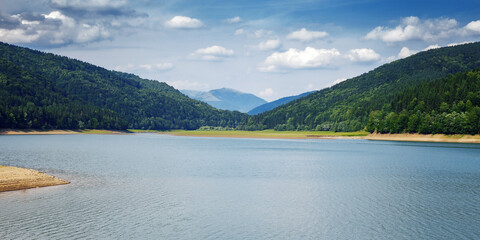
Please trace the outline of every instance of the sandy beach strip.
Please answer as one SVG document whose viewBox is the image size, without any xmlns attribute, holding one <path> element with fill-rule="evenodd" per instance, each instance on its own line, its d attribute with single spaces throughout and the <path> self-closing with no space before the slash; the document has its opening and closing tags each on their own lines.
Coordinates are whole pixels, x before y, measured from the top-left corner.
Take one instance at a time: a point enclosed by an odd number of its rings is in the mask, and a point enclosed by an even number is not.
<svg viewBox="0 0 480 240">
<path fill-rule="evenodd" d="M 33 188 L 67 184 L 71 182 L 60 179 L 56 177 L 45 174 L 36 170 L 16 167 L 4 166 L 0 166 L 0 192 L 26 189 Z"/>
<path fill-rule="evenodd" d="M 461 143 L 480 143 L 480 135 L 455 135 L 433 134 L 419 134 L 415 133 L 409 134 L 376 134 L 374 133 L 367 136 L 363 137 L 363 139 L 371 140 L 388 141 L 401 141 L 424 142 L 440 142 Z"/>
<path fill-rule="evenodd" d="M 464 143 L 480 143 L 480 135 L 466 135 L 458 134 L 454 135 L 434 134 L 402 133 L 404 134 L 384 134 L 374 133 L 370 134 L 365 132 L 335 132 L 297 131 L 276 131 L 272 130 L 254 131 L 243 131 L 235 130 L 231 131 L 211 130 L 206 131 L 202 130 L 179 130 L 167 131 L 145 130 L 137 130 L 133 129 L 125 130 L 104 130 L 98 129 L 70 130 L 30 130 L 8 129 L 0 129 L 0 135 L 54 135 L 77 134 L 123 134 L 146 133 L 154 133 L 178 136 L 201 137 L 243 138 L 287 139 L 361 139 L 383 141 L 401 141 L 424 142 L 441 142 Z"/>
<path fill-rule="evenodd" d="M 463 143 L 480 143 L 480 135 L 455 135 L 433 134 L 380 134 L 374 133 L 363 136 L 348 136 L 348 133 L 342 133 L 326 134 L 321 132 L 317 133 L 307 132 L 297 132 L 267 131 L 219 131 L 173 131 L 171 132 L 164 132 L 160 134 L 165 134 L 177 136 L 204 137 L 216 137 L 239 138 L 253 138 L 302 139 L 360 139 L 382 141 L 399 141 L 422 142 L 440 142 Z"/>
<path fill-rule="evenodd" d="M 59 135 L 80 134 L 126 134 L 131 133 L 127 131 L 115 130 L 99 130 L 95 129 L 75 130 L 42 130 L 22 129 L 0 129 L 0 135 Z"/>
</svg>

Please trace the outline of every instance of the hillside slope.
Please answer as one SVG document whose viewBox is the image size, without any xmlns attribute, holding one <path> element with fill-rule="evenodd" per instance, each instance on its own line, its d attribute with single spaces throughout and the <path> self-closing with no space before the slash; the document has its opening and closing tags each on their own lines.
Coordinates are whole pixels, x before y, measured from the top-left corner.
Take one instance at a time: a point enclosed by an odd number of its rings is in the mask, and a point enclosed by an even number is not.
<svg viewBox="0 0 480 240">
<path fill-rule="evenodd" d="M 112 71 L 77 60 L 6 44 L 0 42 L 0 128 L 41 128 L 45 129 L 58 128 L 72 129 L 77 128 L 95 128 L 118 129 L 132 128 L 147 129 L 195 129 L 206 125 L 211 126 L 234 127 L 246 119 L 246 114 L 228 111 L 218 110 L 202 102 L 188 98 L 177 90 L 162 82 L 142 79 L 135 75 Z"/>
<path fill-rule="evenodd" d="M 407 89 L 422 83 L 438 79 L 449 75 L 474 69 L 480 67 L 480 42 L 436 49 L 418 53 L 412 56 L 383 65 L 369 72 L 345 81 L 330 88 L 319 91 L 264 113 L 250 117 L 244 129 L 255 129 L 274 128 L 278 130 L 304 130 L 309 129 L 343 131 L 353 131 L 363 129 L 367 124 L 369 114 L 375 110 L 381 110 L 384 105 L 389 103 L 395 98 L 397 94 Z"/>
<path fill-rule="evenodd" d="M 472 71 L 464 72 L 431 82 L 427 82 L 416 86 L 399 93 L 394 99 L 381 110 L 377 110 L 370 113 L 367 125 L 367 130 L 371 132 L 391 133 L 414 132 L 428 134 L 432 133 L 459 134 L 480 134 L 480 70 L 474 70 Z"/>
<path fill-rule="evenodd" d="M 233 89 L 226 88 L 217 89 L 211 90 L 207 92 L 186 90 L 182 90 L 181 92 L 192 98 L 205 102 L 214 107 L 220 109 L 243 112 L 245 113 L 254 108 L 258 106 L 266 103 L 266 101 L 252 94 L 246 93 L 241 92 Z"/>
</svg>

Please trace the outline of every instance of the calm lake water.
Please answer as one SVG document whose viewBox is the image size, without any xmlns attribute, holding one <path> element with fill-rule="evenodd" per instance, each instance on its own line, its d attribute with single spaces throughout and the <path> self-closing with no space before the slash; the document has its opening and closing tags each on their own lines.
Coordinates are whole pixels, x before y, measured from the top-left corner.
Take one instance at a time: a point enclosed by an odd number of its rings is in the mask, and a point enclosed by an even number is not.
<svg viewBox="0 0 480 240">
<path fill-rule="evenodd" d="M 88 135 L 0 136 L 0 164 L 38 169 L 70 181 L 69 185 L 0 193 L 0 239 L 480 239 L 480 145 L 466 144 L 389 142 L 359 140 L 277 140 L 179 137 L 154 134 L 133 134 L 129 135 Z"/>
</svg>

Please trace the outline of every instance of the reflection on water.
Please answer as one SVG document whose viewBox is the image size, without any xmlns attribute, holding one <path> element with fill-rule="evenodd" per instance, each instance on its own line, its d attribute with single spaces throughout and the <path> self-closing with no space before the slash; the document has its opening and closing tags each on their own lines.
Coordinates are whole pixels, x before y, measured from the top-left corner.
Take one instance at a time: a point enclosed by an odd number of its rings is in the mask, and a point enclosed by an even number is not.
<svg viewBox="0 0 480 240">
<path fill-rule="evenodd" d="M 467 144 L 384 142 L 357 140 L 271 140 L 175 137 L 152 134 L 132 135 L 8 136 L 0 136 L 0 164 L 39 169 L 73 182 L 68 185 L 12 192 L 0 193 L 0 239 L 256 239 L 480 239 L 480 146 Z"/>
</svg>

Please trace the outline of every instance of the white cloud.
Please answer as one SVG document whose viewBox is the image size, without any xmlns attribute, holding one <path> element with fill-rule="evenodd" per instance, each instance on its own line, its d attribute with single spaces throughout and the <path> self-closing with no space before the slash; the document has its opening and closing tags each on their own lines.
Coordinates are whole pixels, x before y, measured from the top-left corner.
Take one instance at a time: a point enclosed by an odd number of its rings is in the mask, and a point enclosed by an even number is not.
<svg viewBox="0 0 480 240">
<path fill-rule="evenodd" d="M 35 41 L 39 39 L 40 35 L 39 33 L 27 33 L 27 31 L 23 29 L 0 29 L 0 41 L 11 43 L 30 43 Z"/>
<path fill-rule="evenodd" d="M 435 45 L 430 45 L 421 51 L 428 51 L 428 50 L 440 48 L 440 47 L 442 47 L 437 44 L 433 44 Z"/>
<path fill-rule="evenodd" d="M 405 47 L 403 47 L 400 51 L 397 57 L 399 58 L 397 59 L 400 59 L 405 58 L 417 53 L 417 51 L 411 50 L 409 48 Z"/>
<path fill-rule="evenodd" d="M 451 43 L 447 45 L 449 47 L 461 45 L 465 44 L 474 43 L 471 41 L 464 41 L 466 42 L 456 43 Z"/>
<path fill-rule="evenodd" d="M 265 90 L 259 92 L 258 95 L 263 98 L 267 98 L 273 96 L 274 94 L 274 90 L 271 88 L 268 88 L 264 89 Z"/>
<path fill-rule="evenodd" d="M 273 50 L 279 48 L 281 44 L 279 39 L 271 39 L 263 42 L 261 42 L 254 48 L 262 51 L 266 51 Z"/>
<path fill-rule="evenodd" d="M 421 20 L 417 17 L 411 16 L 402 19 L 400 24 L 393 28 L 379 26 L 368 33 L 365 37 L 365 39 L 378 40 L 388 43 L 402 42 L 412 40 L 420 40 L 429 42 L 461 35 L 463 31 L 457 27 L 458 23 L 455 19 L 443 18 Z"/>
<path fill-rule="evenodd" d="M 171 28 L 186 29 L 194 29 L 204 27 L 204 25 L 201 21 L 197 19 L 184 16 L 176 16 L 174 17 L 165 23 L 166 26 Z"/>
<path fill-rule="evenodd" d="M 328 49 L 317 49 L 310 47 L 306 47 L 305 50 L 301 50 L 292 48 L 285 52 L 276 52 L 269 56 L 264 62 L 263 66 L 259 67 L 258 70 L 266 72 L 271 72 L 278 71 L 284 68 L 293 69 L 298 69 L 315 68 L 328 66 L 334 59 L 340 56 L 340 52 L 336 48 Z"/>
<path fill-rule="evenodd" d="M 70 8 L 84 10 L 106 9 L 107 8 L 119 8 L 124 6 L 128 3 L 127 2 L 126 0 L 50 0 L 50 4 L 55 7 L 58 8 Z"/>
<path fill-rule="evenodd" d="M 305 42 L 326 37 L 328 34 L 327 32 L 315 31 L 308 31 L 307 29 L 303 28 L 301 29 L 293 32 L 287 35 L 287 39 L 297 40 Z"/>
<path fill-rule="evenodd" d="M 226 49 L 225 47 L 224 47 L 216 45 L 205 48 L 202 48 L 195 51 L 194 53 L 190 55 L 191 58 L 196 59 L 210 61 L 219 61 L 225 59 L 225 58 L 234 56 L 234 51 L 230 49 Z"/>
<path fill-rule="evenodd" d="M 478 21 L 473 21 L 467 24 L 464 28 L 469 31 L 477 33 L 480 33 L 480 20 L 476 20 Z"/>
<path fill-rule="evenodd" d="M 12 29 L 4 28 L 0 28 L 0 41 L 3 41 L 11 43 L 30 43 L 34 42 L 47 45 L 64 45 L 74 43 L 84 43 L 102 40 L 110 38 L 112 34 L 110 30 L 104 25 L 102 23 L 92 24 L 83 23 L 76 20 L 63 14 L 59 11 L 53 11 L 48 14 L 44 14 L 39 17 L 37 21 L 31 21 L 27 19 L 24 19 L 22 15 L 15 15 L 11 16 L 17 23 L 17 27 Z"/>
<path fill-rule="evenodd" d="M 224 20 L 225 23 L 233 24 L 235 23 L 239 23 L 243 21 L 239 16 L 235 16 L 237 17 L 229 18 Z"/>
<path fill-rule="evenodd" d="M 360 49 L 354 49 L 350 50 L 348 56 L 347 54 L 347 58 L 354 62 L 371 62 L 376 61 L 380 59 L 380 55 L 373 50 L 373 49 L 362 48 Z"/>
</svg>

